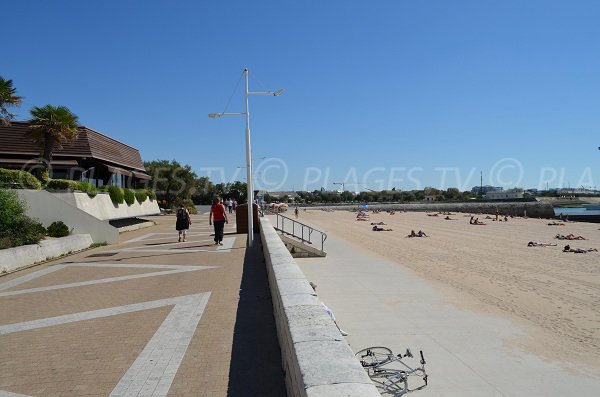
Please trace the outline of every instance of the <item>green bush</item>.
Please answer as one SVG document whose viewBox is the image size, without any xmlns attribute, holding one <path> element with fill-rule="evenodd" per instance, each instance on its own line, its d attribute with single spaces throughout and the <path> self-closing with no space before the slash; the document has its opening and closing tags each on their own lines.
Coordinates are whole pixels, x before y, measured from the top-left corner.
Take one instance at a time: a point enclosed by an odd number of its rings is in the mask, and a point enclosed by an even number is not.
<svg viewBox="0 0 600 397">
<path fill-rule="evenodd" d="M 42 188 L 41 182 L 31 174 L 25 171 L 4 169 L 0 168 L 0 188 L 7 188 L 30 189 L 34 189 L 38 190 Z"/>
<path fill-rule="evenodd" d="M 133 204 L 135 201 L 135 195 L 133 190 L 128 189 L 124 189 L 124 200 L 129 206 Z"/>
<path fill-rule="evenodd" d="M 79 182 L 77 181 L 61 179 L 52 179 L 48 181 L 46 186 L 47 190 L 74 190 L 78 189 L 78 186 Z"/>
<path fill-rule="evenodd" d="M 143 203 L 148 197 L 148 195 L 146 191 L 144 190 L 136 190 L 135 193 L 135 197 L 139 204 Z"/>
<path fill-rule="evenodd" d="M 70 233 L 68 226 L 61 221 L 56 221 L 47 227 L 47 232 L 50 237 L 64 237 L 69 235 Z"/>
<path fill-rule="evenodd" d="M 152 202 L 153 201 L 156 200 L 156 192 L 152 190 L 148 190 L 147 192 L 148 196 Z"/>
<path fill-rule="evenodd" d="M 109 193 L 112 202 L 116 205 L 124 203 L 124 194 L 123 189 L 120 188 L 116 186 L 108 186 L 107 190 Z"/>
<path fill-rule="evenodd" d="M 191 214 L 197 214 L 198 212 L 196 207 L 192 201 L 188 199 L 184 200 L 183 199 L 183 204 L 186 209 L 188 209 L 188 212 Z"/>
<path fill-rule="evenodd" d="M 76 186 L 76 189 L 81 191 L 87 193 L 90 198 L 92 198 L 96 196 L 98 192 L 97 188 L 93 185 L 89 183 L 85 182 L 77 182 L 75 186 Z"/>
<path fill-rule="evenodd" d="M 28 244 L 36 244 L 42 239 L 46 232 L 43 226 L 38 222 L 26 216 L 25 211 L 25 205 L 19 198 L 15 191 L 7 190 L 0 190 L 0 249 L 8 248 Z"/>
</svg>

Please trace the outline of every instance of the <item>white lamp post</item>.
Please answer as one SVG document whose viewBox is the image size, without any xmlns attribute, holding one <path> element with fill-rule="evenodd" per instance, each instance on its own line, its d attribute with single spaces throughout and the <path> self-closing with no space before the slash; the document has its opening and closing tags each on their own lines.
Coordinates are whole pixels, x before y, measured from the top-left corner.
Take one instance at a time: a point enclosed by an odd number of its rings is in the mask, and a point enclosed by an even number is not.
<svg viewBox="0 0 600 397">
<path fill-rule="evenodd" d="M 247 210 L 248 214 L 248 233 L 247 246 L 250 247 L 253 245 L 253 204 L 254 200 L 253 185 L 252 161 L 249 119 L 249 95 L 266 95 L 281 96 L 283 89 L 273 92 L 249 92 L 248 87 L 248 68 L 244 68 L 245 84 L 245 101 L 246 111 L 243 113 L 216 113 L 208 114 L 209 118 L 216 118 L 224 116 L 238 116 L 245 115 L 246 123 L 246 156 L 247 178 L 247 198 L 248 206 Z"/>
</svg>

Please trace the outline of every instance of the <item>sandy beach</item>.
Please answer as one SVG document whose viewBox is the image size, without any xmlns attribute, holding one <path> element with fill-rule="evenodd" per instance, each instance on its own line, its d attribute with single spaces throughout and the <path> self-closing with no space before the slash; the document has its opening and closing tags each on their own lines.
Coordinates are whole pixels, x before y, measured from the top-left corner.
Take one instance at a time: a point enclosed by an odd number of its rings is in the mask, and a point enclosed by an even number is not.
<svg viewBox="0 0 600 397">
<path fill-rule="evenodd" d="M 600 224 L 568 222 L 563 226 L 550 226 L 551 221 L 544 219 L 509 218 L 507 222 L 497 222 L 476 214 L 486 225 L 478 226 L 469 224 L 470 215 L 458 213 L 449 216 L 456 220 L 444 220 L 445 215 L 429 216 L 424 212 L 388 214 L 368 212 L 368 221 L 356 221 L 356 213 L 345 211 L 326 212 L 319 210 L 300 211 L 300 221 L 317 227 L 330 235 L 382 256 L 409 270 L 449 297 L 449 303 L 462 309 L 506 319 L 519 325 L 524 332 L 503 341 L 508 347 L 520 349 L 543 359 L 566 364 L 573 373 L 600 378 L 600 252 L 590 252 L 585 254 L 561 252 L 567 243 L 573 248 L 600 248 Z M 586 240 L 569 241 L 554 239 L 555 234 L 566 235 L 570 233 L 583 236 Z M 429 238 L 405 238 L 413 230 L 423 230 Z M 550 247 L 527 247 L 529 241 L 558 244 Z M 372 223 L 385 222 L 380 227 L 393 230 L 376 232 L 372 230 Z"/>
</svg>

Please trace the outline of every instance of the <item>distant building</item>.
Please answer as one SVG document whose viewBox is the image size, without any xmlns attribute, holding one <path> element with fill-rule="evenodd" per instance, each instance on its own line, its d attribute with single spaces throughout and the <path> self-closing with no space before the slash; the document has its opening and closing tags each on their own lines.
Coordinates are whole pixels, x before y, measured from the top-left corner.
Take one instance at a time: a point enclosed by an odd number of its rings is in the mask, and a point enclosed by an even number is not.
<svg viewBox="0 0 600 397">
<path fill-rule="evenodd" d="M 434 202 L 436 201 L 438 196 L 434 195 L 429 195 L 425 196 L 423 201 L 426 202 Z"/>
<path fill-rule="evenodd" d="M 485 186 L 474 186 L 471 190 L 472 194 L 476 195 L 480 194 L 484 196 L 489 192 L 503 191 L 503 187 L 500 187 L 488 185 L 483 185 Z"/>
<path fill-rule="evenodd" d="M 511 189 L 504 191 L 505 190 L 497 191 L 490 191 L 485 195 L 485 199 L 490 200 L 514 199 L 523 198 L 524 191 L 520 188 L 514 188 L 516 189 Z"/>
<path fill-rule="evenodd" d="M 62 149 L 55 149 L 50 166 L 50 177 L 56 179 L 84 180 L 97 186 L 110 185 L 135 188 L 144 187 L 152 178 L 146 172 L 142 159 L 138 150 L 89 128 L 80 126 L 78 139 L 70 144 L 65 144 Z M 0 125 L 0 168 L 15 169 L 31 172 L 38 167 L 41 150 L 27 135 L 30 130 L 30 123 L 22 121 L 12 121 L 10 126 Z"/>
<path fill-rule="evenodd" d="M 301 197 L 294 191 L 280 191 L 278 192 L 267 192 L 270 197 L 275 199 L 278 200 L 282 199 L 286 196 L 287 196 L 289 200 L 293 202 L 299 199 Z"/>
</svg>

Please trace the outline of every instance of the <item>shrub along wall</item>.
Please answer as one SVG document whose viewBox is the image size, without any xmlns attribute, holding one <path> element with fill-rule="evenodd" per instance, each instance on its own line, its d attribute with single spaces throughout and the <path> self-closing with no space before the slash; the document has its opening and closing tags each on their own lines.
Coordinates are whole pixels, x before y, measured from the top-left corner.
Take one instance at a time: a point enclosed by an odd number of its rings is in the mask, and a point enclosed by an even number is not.
<svg viewBox="0 0 600 397">
<path fill-rule="evenodd" d="M 38 222 L 30 218 L 25 215 L 25 205 L 19 198 L 14 190 L 0 190 L 0 249 L 3 249 L 28 244 L 37 244 L 42 238 L 46 232 L 45 228 Z"/>
<path fill-rule="evenodd" d="M 12 170 L 0 168 L 0 188 L 9 188 L 30 189 L 34 189 L 38 190 L 42 188 L 41 182 L 31 174 L 25 171 L 16 170 Z"/>
</svg>

